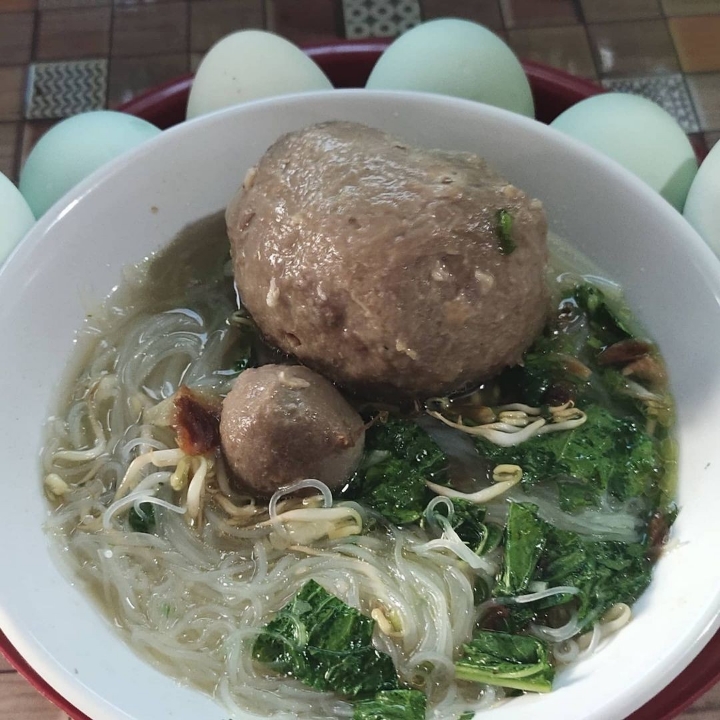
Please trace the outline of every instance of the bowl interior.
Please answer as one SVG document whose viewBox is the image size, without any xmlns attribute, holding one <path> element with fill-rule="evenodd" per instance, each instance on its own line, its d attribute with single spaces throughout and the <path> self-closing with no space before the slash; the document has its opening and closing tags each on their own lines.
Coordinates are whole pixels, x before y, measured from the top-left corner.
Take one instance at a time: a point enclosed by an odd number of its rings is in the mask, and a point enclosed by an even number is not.
<svg viewBox="0 0 720 720">
<path fill-rule="evenodd" d="M 508 179 L 544 202 L 552 230 L 569 240 L 624 286 L 629 302 L 666 357 L 678 408 L 681 512 L 674 531 L 675 547 L 659 563 L 653 584 L 637 606 L 636 618 L 604 651 L 560 676 L 556 691 L 544 697 L 525 697 L 489 712 L 493 720 L 511 720 L 530 710 L 536 720 L 622 718 L 649 699 L 688 664 L 717 629 L 720 604 L 720 566 L 714 557 L 720 534 L 714 511 L 720 499 L 720 485 L 712 481 L 720 459 L 713 428 L 720 387 L 716 365 L 720 352 L 720 264 L 687 223 L 667 203 L 619 166 L 541 124 L 492 107 L 437 96 L 359 91 L 335 91 L 257 102 L 204 117 L 171 130 L 95 174 L 47 213 L 0 271 L 1 396 L 5 398 L 4 442 L 0 450 L 6 518 L 0 526 L 0 626 L 31 665 L 75 706 L 97 720 L 177 718 L 223 720 L 228 714 L 209 698 L 175 683 L 132 654 L 82 592 L 60 573 L 41 527 L 48 510 L 41 492 L 38 456 L 45 419 L 54 407 L 77 330 L 85 318 L 122 278 L 124 268 L 163 246 L 188 223 L 223 208 L 241 182 L 246 170 L 280 134 L 325 119 L 357 120 L 394 132 L 419 145 L 477 151 Z"/>
</svg>

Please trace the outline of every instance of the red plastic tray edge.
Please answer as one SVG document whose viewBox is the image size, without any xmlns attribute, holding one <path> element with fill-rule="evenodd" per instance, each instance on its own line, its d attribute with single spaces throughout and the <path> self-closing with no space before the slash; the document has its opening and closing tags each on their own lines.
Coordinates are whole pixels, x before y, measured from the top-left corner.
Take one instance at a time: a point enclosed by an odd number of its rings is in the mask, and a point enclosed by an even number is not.
<svg viewBox="0 0 720 720">
<path fill-rule="evenodd" d="M 651 700 L 630 716 L 627 720 L 672 720 L 706 692 L 720 679 L 720 632 L 715 635 L 687 668 Z M 529 79 L 535 101 L 537 119 L 549 123 L 564 110 L 583 99 L 604 92 L 603 88 L 594 83 L 532 61 L 523 61 L 523 66 Z M 388 45 L 387 41 L 370 42 L 363 40 L 309 46 L 303 49 L 326 73 L 336 87 L 362 87 L 379 56 Z M 164 130 L 183 121 L 193 75 L 187 75 L 168 82 L 139 95 L 115 109 L 143 118 Z M 93 720 L 72 705 L 43 679 L 22 657 L 0 630 L 0 652 L 8 661 L 36 690 L 75 720 Z M 693 143 L 700 162 L 708 151 L 699 144 Z"/>
</svg>

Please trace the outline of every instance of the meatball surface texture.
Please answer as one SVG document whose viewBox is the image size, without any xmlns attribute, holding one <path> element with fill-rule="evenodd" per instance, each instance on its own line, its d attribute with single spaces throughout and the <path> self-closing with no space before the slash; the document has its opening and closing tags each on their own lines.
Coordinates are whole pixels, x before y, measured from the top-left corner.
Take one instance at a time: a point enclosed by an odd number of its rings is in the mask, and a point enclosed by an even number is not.
<svg viewBox="0 0 720 720">
<path fill-rule="evenodd" d="M 236 283 L 243 302 L 268 340 L 336 382 L 370 397 L 425 397 L 445 394 L 484 380 L 518 361 L 544 325 L 548 307 L 545 273 L 547 258 L 547 223 L 541 204 L 498 176 L 477 155 L 415 148 L 379 130 L 347 121 L 317 124 L 278 139 L 249 173 L 226 212 Z"/>
<path fill-rule="evenodd" d="M 361 417 L 330 382 L 306 367 L 285 365 L 267 365 L 241 372 L 223 403 L 220 424 L 220 437 L 223 453 L 238 485 L 255 495 L 270 496 L 278 488 L 306 478 L 319 479 L 333 490 L 350 477 L 360 460 L 364 445 L 364 425 Z"/>
</svg>

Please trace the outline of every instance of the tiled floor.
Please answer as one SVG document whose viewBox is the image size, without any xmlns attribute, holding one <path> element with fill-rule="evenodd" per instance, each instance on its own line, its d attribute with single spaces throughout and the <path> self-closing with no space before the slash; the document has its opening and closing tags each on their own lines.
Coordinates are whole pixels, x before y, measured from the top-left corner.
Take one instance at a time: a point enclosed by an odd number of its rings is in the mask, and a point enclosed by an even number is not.
<svg viewBox="0 0 720 720">
<path fill-rule="evenodd" d="M 0 0 L 0 171 L 14 178 L 34 142 L 59 118 L 85 110 L 116 105 L 143 90 L 196 67 L 203 53 L 220 37 L 235 29 L 266 27 L 300 44 L 346 37 L 389 37 L 425 19 L 446 15 L 466 17 L 483 23 L 502 35 L 522 57 L 538 60 L 602 82 L 608 88 L 637 93 L 653 98 L 675 115 L 687 132 L 695 134 L 710 147 L 720 138 L 720 0 Z M 0 720 L 64 720 L 64 715 L 37 694 L 0 659 Z M 720 720 L 720 686 L 682 715 L 687 720 Z"/>
</svg>

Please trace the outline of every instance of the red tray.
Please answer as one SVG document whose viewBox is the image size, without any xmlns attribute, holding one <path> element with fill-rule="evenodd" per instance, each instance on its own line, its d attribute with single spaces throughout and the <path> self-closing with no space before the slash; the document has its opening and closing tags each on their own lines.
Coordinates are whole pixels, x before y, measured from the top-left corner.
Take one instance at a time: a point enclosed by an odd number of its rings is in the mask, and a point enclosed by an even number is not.
<svg viewBox="0 0 720 720">
<path fill-rule="evenodd" d="M 720 678 L 720 631 L 700 653 L 690 666 L 652 700 L 630 716 L 627 720 L 671 720 L 712 687 Z M 605 91 L 594 83 L 532 61 L 524 61 L 523 66 L 529 79 L 535 103 L 537 119 L 548 124 L 563 111 L 583 99 Z M 345 41 L 336 43 L 305 48 L 305 52 L 316 61 L 336 87 L 363 87 L 378 58 L 389 42 Z M 183 122 L 192 76 L 187 75 L 150 90 L 119 106 L 118 110 L 143 118 L 163 129 Z M 15 668 L 42 694 L 75 720 L 93 720 L 74 707 L 37 674 L 0 631 L 0 651 Z M 699 160 L 703 159 L 707 151 L 704 147 L 693 142 Z"/>
</svg>

